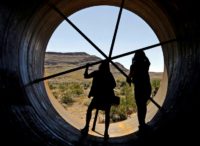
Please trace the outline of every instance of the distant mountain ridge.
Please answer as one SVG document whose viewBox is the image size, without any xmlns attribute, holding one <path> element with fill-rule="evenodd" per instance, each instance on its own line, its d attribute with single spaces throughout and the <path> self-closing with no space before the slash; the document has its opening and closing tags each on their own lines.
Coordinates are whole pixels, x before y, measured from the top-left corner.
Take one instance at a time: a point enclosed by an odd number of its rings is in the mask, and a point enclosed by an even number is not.
<svg viewBox="0 0 200 146">
<path fill-rule="evenodd" d="M 90 55 L 84 52 L 70 52 L 66 53 L 56 52 L 46 52 L 45 57 L 45 65 L 47 65 L 54 64 L 52 65 L 63 63 L 78 65 L 85 65 L 87 63 L 91 62 L 95 62 L 100 60 L 102 59 L 98 57 L 93 55 Z"/>
<path fill-rule="evenodd" d="M 64 52 L 66 53 L 58 52 L 46 52 L 46 54 L 55 55 L 73 55 L 77 56 L 78 55 L 83 55 L 84 56 L 85 55 L 87 56 L 90 55 L 84 52 Z"/>
<path fill-rule="evenodd" d="M 90 55 L 84 52 L 68 52 L 64 53 L 60 52 L 46 52 L 45 57 L 45 67 L 52 68 L 58 67 L 66 68 L 66 70 L 68 66 L 71 66 L 76 67 L 85 65 L 87 63 L 96 62 L 102 59 L 94 55 Z M 153 78 L 156 78 L 161 79 L 162 77 L 163 72 L 150 72 L 150 76 Z M 124 67 L 121 63 L 117 62 L 115 62 L 127 75 L 129 71 L 129 70 Z M 113 73 L 114 74 L 119 74 L 119 72 L 115 67 L 111 65 L 111 70 Z M 97 68 L 98 67 L 91 69 L 93 70 Z"/>
</svg>

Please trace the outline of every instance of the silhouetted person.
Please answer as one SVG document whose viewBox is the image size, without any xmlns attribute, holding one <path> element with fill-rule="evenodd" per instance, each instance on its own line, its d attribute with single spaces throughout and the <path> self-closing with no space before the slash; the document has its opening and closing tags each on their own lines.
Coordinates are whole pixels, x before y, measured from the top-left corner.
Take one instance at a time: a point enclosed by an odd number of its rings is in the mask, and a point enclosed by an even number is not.
<svg viewBox="0 0 200 146">
<path fill-rule="evenodd" d="M 88 97 L 93 97 L 93 98 L 89 106 L 88 107 L 86 117 L 86 122 L 85 126 L 81 131 L 82 135 L 88 135 L 89 125 L 91 118 L 92 110 L 95 109 L 100 110 L 104 110 L 105 112 L 105 125 L 104 138 L 105 140 L 109 138 L 108 131 L 109 126 L 110 122 L 110 109 L 112 104 L 111 103 L 111 98 L 114 94 L 114 90 L 112 90 L 116 87 L 116 83 L 114 78 L 110 71 L 109 62 L 107 61 L 103 61 L 100 65 L 98 70 L 92 72 L 88 74 L 88 70 L 89 66 L 88 64 L 85 70 L 84 76 L 86 79 L 91 78 L 93 78 L 92 84 Z"/>
<path fill-rule="evenodd" d="M 134 56 L 132 60 L 132 63 L 130 67 L 129 78 L 127 78 L 127 81 L 130 85 L 132 81 L 133 85 L 134 83 L 134 89 L 135 99 L 137 107 L 137 113 L 139 124 L 139 131 L 143 131 L 148 127 L 145 122 L 145 120 L 147 109 L 147 102 L 151 95 L 151 85 L 150 81 L 149 72 L 148 74 L 150 64 L 149 59 L 148 59 L 143 51 L 137 51 Z"/>
</svg>

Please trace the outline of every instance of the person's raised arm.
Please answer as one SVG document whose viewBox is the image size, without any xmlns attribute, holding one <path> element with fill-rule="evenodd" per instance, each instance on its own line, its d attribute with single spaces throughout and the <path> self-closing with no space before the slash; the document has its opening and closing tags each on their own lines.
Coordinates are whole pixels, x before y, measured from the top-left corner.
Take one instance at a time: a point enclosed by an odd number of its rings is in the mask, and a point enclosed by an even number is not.
<svg viewBox="0 0 200 146">
<path fill-rule="evenodd" d="M 84 78 L 88 79 L 86 78 L 92 78 L 94 73 L 95 72 L 93 72 L 89 74 L 88 71 L 90 64 L 88 63 L 87 62 L 86 67 L 84 74 Z"/>
<path fill-rule="evenodd" d="M 88 78 L 88 72 L 89 64 L 86 64 L 86 66 L 84 74 L 84 78 Z"/>
</svg>

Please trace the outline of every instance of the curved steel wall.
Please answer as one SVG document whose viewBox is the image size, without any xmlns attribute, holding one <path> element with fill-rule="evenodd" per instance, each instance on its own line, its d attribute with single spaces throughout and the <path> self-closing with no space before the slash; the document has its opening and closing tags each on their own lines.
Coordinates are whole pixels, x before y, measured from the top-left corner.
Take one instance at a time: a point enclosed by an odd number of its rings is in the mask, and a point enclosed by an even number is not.
<svg viewBox="0 0 200 146">
<path fill-rule="evenodd" d="M 33 0 L 25 1 L 20 0 L 13 6 L 12 1 L 2 2 L 0 5 L 0 68 L 1 114 L 2 116 L 0 126 L 4 135 L 2 139 L 6 138 L 11 139 L 5 143 L 14 143 L 24 145 L 57 145 L 74 145 L 80 136 L 80 132 L 68 124 L 53 107 L 47 95 L 43 82 L 31 85 L 27 85 L 29 82 L 42 76 L 43 72 L 44 54 L 47 43 L 51 35 L 54 30 L 63 19 L 44 2 Z M 183 138 L 187 138 L 191 143 L 195 135 L 192 131 L 196 130 L 198 126 L 196 118 L 198 110 L 198 100 L 200 93 L 198 86 L 200 79 L 199 73 L 200 67 L 200 61 L 199 57 L 200 53 L 199 44 L 199 21 L 197 4 L 183 1 L 162 1 L 150 0 L 151 1 L 142 0 L 138 1 L 131 0 L 126 1 L 125 8 L 129 9 L 137 14 L 147 21 L 157 35 L 160 41 L 165 41 L 174 38 L 181 38 L 181 41 L 163 46 L 165 69 L 162 86 L 159 92 L 158 96 L 166 96 L 163 106 L 167 110 L 167 114 L 163 115 L 160 111 L 153 118 L 151 123 L 155 130 L 148 139 L 148 143 L 156 144 L 158 139 L 164 140 L 170 144 L 173 140 L 179 141 Z M 79 10 L 90 6 L 101 5 L 111 5 L 118 6 L 121 2 L 116 0 L 105 1 L 93 0 L 85 1 L 79 0 L 75 1 L 71 0 L 61 0 L 63 1 L 51 0 L 64 14 L 69 15 Z M 110 145 L 124 145 L 139 144 L 138 139 L 132 134 L 124 137 L 112 139 Z M 102 140 L 90 135 L 90 139 L 93 144 L 101 143 Z M 184 133 L 190 133 L 190 136 L 185 136 Z M 183 136 L 180 140 L 176 135 Z"/>
</svg>

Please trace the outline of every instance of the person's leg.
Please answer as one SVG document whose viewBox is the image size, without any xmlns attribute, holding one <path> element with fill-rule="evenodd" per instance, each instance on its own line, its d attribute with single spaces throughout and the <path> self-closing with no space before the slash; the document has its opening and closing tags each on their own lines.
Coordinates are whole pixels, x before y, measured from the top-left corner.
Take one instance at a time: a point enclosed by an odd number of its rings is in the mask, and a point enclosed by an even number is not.
<svg viewBox="0 0 200 146">
<path fill-rule="evenodd" d="M 147 102 L 150 96 L 151 92 L 151 90 L 150 90 L 151 88 L 143 88 L 139 87 L 141 88 L 134 88 L 138 90 L 135 90 L 135 97 L 137 108 L 137 113 L 139 125 L 139 131 L 142 135 L 143 134 L 147 132 L 149 127 L 148 126 L 145 121 L 147 110 Z"/>
<path fill-rule="evenodd" d="M 146 128 L 146 126 L 147 126 L 145 121 L 147 110 L 147 102 L 151 94 L 151 88 L 149 88 L 151 87 L 147 88 L 142 92 L 138 94 L 140 94 L 139 97 L 141 99 L 136 99 L 138 100 L 137 105 L 138 103 L 138 120 L 141 127 Z"/>
<path fill-rule="evenodd" d="M 89 106 L 87 111 L 86 118 L 86 127 L 89 127 L 89 125 L 91 118 L 93 107 L 91 106 Z"/>
<path fill-rule="evenodd" d="M 91 118 L 93 108 L 94 108 L 92 103 L 91 103 L 88 108 L 87 110 L 86 117 L 86 122 L 85 126 L 81 131 L 81 132 L 83 135 L 87 135 L 88 134 L 89 126 L 89 125 Z"/>
<path fill-rule="evenodd" d="M 146 104 L 147 100 L 146 95 L 147 94 L 145 90 L 141 87 L 140 86 L 136 86 L 135 89 L 135 99 L 137 107 L 137 114 L 139 125 L 139 127 L 141 127 L 145 125 L 145 120 L 147 109 Z"/>
<path fill-rule="evenodd" d="M 110 109 L 111 107 L 110 106 L 106 108 L 105 111 L 105 125 L 104 138 L 107 139 L 109 138 L 108 129 L 109 129 L 110 121 Z"/>
<path fill-rule="evenodd" d="M 95 131 L 96 123 L 98 115 L 99 109 L 97 107 L 96 111 L 93 123 L 92 131 Z"/>
<path fill-rule="evenodd" d="M 145 119 L 147 110 L 146 103 L 147 102 L 142 101 L 144 102 L 137 102 L 137 112 L 138 118 L 139 126 L 141 126 L 141 127 L 145 125 Z"/>
</svg>

